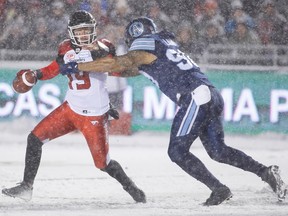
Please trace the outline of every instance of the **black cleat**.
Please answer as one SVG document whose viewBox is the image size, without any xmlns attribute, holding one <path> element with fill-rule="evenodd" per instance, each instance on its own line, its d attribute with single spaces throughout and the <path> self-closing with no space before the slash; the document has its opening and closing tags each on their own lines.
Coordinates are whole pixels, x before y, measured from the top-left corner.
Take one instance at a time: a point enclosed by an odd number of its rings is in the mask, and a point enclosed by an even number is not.
<svg viewBox="0 0 288 216">
<path fill-rule="evenodd" d="M 287 184 L 286 186 L 280 176 L 280 171 L 278 166 L 274 165 L 270 166 L 262 173 L 261 179 L 269 184 L 272 189 L 277 195 L 279 201 L 284 201 L 288 191 Z"/>
<path fill-rule="evenodd" d="M 32 194 L 33 188 L 26 183 L 24 182 L 22 182 L 18 184 L 20 185 L 10 188 L 4 188 L 2 191 L 2 193 L 8 196 L 16 198 L 15 197 L 22 199 L 26 201 L 30 201 L 32 198 Z"/>
<path fill-rule="evenodd" d="M 146 197 L 144 192 L 140 189 L 133 183 L 128 186 L 124 186 L 123 189 L 129 193 L 136 202 L 139 202 L 146 203 Z"/>
<path fill-rule="evenodd" d="M 226 200 L 228 200 L 233 196 L 230 190 L 227 186 L 224 185 L 224 186 L 218 188 L 213 191 L 212 192 L 209 198 L 208 198 L 204 204 L 205 206 L 218 205 L 225 201 Z"/>
</svg>

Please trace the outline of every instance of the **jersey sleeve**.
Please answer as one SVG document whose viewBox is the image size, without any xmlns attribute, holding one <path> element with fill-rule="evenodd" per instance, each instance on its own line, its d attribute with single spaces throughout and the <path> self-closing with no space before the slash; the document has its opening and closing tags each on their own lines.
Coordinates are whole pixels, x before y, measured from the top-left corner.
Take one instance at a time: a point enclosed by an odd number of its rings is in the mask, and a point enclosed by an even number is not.
<svg viewBox="0 0 288 216">
<path fill-rule="evenodd" d="M 155 39 L 153 38 L 138 38 L 134 40 L 129 49 L 129 51 L 139 50 L 146 51 L 154 51 L 155 49 Z"/>
<path fill-rule="evenodd" d="M 42 74 L 42 78 L 41 76 L 40 80 L 47 80 L 51 79 L 59 74 L 59 66 L 55 59 L 54 61 L 53 61 L 47 66 L 40 69 L 38 70 L 40 70 Z"/>
<path fill-rule="evenodd" d="M 67 39 L 60 43 L 58 49 L 58 55 L 56 59 L 57 60 L 52 61 L 48 66 L 38 69 L 41 71 L 42 75 L 43 76 L 39 79 L 42 80 L 47 80 L 51 79 L 59 74 L 59 63 L 61 63 L 61 59 L 64 63 L 63 57 L 66 52 L 71 48 L 70 40 Z"/>
</svg>

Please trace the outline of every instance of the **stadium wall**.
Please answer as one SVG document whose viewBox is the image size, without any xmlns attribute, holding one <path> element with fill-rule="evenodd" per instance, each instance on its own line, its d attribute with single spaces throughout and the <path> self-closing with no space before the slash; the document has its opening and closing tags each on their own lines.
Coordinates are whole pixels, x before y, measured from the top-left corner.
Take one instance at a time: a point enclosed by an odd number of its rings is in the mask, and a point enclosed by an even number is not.
<svg viewBox="0 0 288 216">
<path fill-rule="evenodd" d="M 225 105 L 223 120 L 225 130 L 229 133 L 246 134 L 255 134 L 267 132 L 288 133 L 288 73 L 281 73 L 257 70 L 249 71 L 228 69 L 222 70 L 208 69 L 206 73 L 210 79 L 221 92 L 224 99 Z M 38 121 L 45 116 L 60 104 L 64 99 L 67 87 L 66 78 L 61 75 L 51 80 L 38 82 L 36 86 L 30 91 L 25 94 L 16 94 L 11 87 L 11 83 L 17 71 L 21 68 L 34 68 L 28 66 L 37 65 L 30 62 L 15 64 L 0 63 L 0 122 L 7 122 L 15 120 L 24 116 Z M 132 122 L 131 127 L 132 131 L 146 130 L 161 131 L 168 131 L 177 108 L 168 98 L 164 95 L 145 77 L 140 76 L 128 79 L 128 86 L 124 94 L 124 102 L 123 110 L 132 114 Z"/>
</svg>

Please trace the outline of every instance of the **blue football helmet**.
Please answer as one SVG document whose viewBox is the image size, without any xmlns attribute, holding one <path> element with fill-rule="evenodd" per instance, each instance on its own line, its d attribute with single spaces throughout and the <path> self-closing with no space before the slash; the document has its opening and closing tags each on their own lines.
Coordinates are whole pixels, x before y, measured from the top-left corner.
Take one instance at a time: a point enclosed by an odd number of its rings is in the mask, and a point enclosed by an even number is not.
<svg viewBox="0 0 288 216">
<path fill-rule="evenodd" d="M 129 47 L 135 39 L 140 37 L 141 36 L 146 35 L 153 34 L 157 32 L 157 28 L 156 25 L 152 19 L 145 17 L 141 17 L 139 18 L 134 19 L 126 26 L 125 33 L 125 41 L 128 46 Z"/>
</svg>

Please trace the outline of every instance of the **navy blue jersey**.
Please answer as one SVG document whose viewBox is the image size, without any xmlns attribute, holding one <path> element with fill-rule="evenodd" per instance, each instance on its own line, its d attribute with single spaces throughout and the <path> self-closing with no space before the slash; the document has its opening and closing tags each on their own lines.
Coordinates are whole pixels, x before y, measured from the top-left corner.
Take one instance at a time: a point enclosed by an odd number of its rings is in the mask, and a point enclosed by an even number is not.
<svg viewBox="0 0 288 216">
<path fill-rule="evenodd" d="M 173 101 L 177 104 L 177 97 L 179 94 L 182 95 L 186 93 L 191 93 L 194 89 L 203 84 L 209 86 L 213 86 L 205 74 L 202 73 L 196 63 L 194 63 L 192 59 L 178 49 L 178 45 L 173 41 L 169 35 L 162 32 L 156 34 L 146 35 L 140 38 L 135 39 L 131 45 L 129 51 L 138 50 L 146 51 L 155 55 L 157 58 L 152 64 L 146 65 L 141 65 L 139 68 L 140 72 L 158 86 L 161 91 L 166 95 Z"/>
</svg>

